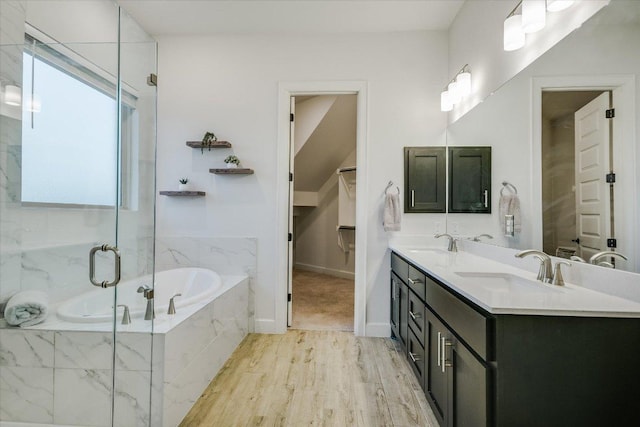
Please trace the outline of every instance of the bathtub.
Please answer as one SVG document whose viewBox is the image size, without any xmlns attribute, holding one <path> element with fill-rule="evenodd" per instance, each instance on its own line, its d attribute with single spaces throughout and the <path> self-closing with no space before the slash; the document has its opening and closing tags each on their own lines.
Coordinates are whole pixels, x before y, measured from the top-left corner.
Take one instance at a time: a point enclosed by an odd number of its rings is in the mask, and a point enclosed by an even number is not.
<svg viewBox="0 0 640 427">
<path fill-rule="evenodd" d="M 125 426 L 144 425 L 176 427 L 248 332 L 249 324 L 249 278 L 245 275 L 220 275 L 210 270 L 199 268 L 178 268 L 155 273 L 156 318 L 153 322 L 143 320 L 147 301 L 137 291 L 138 286 L 151 283 L 151 276 L 121 282 L 117 287 L 118 303 L 130 305 L 132 321 L 129 325 L 121 325 L 122 308 L 118 309 L 115 340 L 113 332 L 113 290 L 96 288 L 65 301 L 58 307 L 57 316 L 51 316 L 43 323 L 26 328 L 0 328 L 1 351 L 9 355 L 29 352 L 21 357 L 0 357 L 0 366 L 22 380 L 4 383 L 14 377 L 0 375 L 0 390 L 10 390 L 14 404 L 2 407 L 8 413 L 0 413 L 0 427 L 10 421 L 18 423 L 6 426 L 49 426 L 86 425 L 105 427 L 110 425 L 110 382 L 105 380 L 115 371 L 114 425 Z M 175 298 L 176 315 L 167 315 L 168 301 L 177 292 L 184 296 Z M 116 359 L 110 357 L 115 347 Z"/>
<path fill-rule="evenodd" d="M 175 298 L 174 303 L 177 311 L 184 308 L 212 299 L 222 288 L 222 282 L 220 277 L 216 272 L 202 268 L 180 268 L 155 273 L 154 287 L 154 310 L 157 316 L 168 311 L 169 299 L 180 292 L 181 296 Z M 113 318 L 113 292 L 99 288 L 90 291 L 70 299 L 58 306 L 57 315 L 62 320 L 74 323 L 89 323 L 110 322 Z M 147 301 L 142 294 L 137 292 L 138 287 L 145 285 L 151 287 L 152 279 L 151 274 L 140 278 L 124 281 L 117 285 L 117 305 L 128 305 L 132 320 L 144 318 Z M 118 316 L 122 315 L 121 307 L 118 311 Z"/>
</svg>

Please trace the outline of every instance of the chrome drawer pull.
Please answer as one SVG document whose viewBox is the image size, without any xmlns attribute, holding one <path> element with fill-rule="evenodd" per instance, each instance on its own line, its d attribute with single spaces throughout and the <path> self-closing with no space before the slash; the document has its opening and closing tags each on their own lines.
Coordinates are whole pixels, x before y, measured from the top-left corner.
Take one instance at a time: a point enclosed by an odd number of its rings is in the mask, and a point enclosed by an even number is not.
<svg viewBox="0 0 640 427">
<path fill-rule="evenodd" d="M 408 278 L 408 282 L 412 285 L 418 284 L 423 282 L 419 279 L 414 279 Z"/>
<path fill-rule="evenodd" d="M 438 338 L 437 357 L 437 366 L 441 366 L 441 341 L 442 337 L 440 332 L 438 332 Z"/>
<path fill-rule="evenodd" d="M 446 359 L 446 347 L 451 347 L 453 343 L 449 340 L 447 340 L 445 336 L 442 336 L 441 339 L 442 344 L 441 345 L 441 363 L 440 365 L 442 369 L 443 374 L 447 368 L 445 367 L 449 367 L 453 366 L 451 361 Z"/>
<path fill-rule="evenodd" d="M 419 318 L 421 318 L 421 314 L 419 313 L 415 314 L 411 311 L 409 311 L 409 315 L 411 316 L 414 321 L 415 321 Z"/>
<path fill-rule="evenodd" d="M 412 360 L 415 363 L 420 361 L 422 359 L 420 359 L 413 354 L 415 353 L 409 352 L 409 356 Z"/>
</svg>

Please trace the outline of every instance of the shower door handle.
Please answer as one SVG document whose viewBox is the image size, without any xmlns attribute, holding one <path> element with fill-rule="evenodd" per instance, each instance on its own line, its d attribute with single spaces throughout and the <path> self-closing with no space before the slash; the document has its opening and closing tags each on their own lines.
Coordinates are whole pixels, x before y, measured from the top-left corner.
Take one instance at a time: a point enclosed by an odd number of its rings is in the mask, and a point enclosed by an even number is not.
<svg viewBox="0 0 640 427">
<path fill-rule="evenodd" d="M 89 274 L 91 283 L 95 286 L 103 288 L 106 288 L 114 286 L 118 284 L 121 278 L 121 258 L 119 250 L 115 247 L 104 244 L 103 245 L 94 247 L 90 250 L 89 259 Z M 105 280 L 101 282 L 97 281 L 95 277 L 95 254 L 99 251 L 105 252 L 112 251 L 115 255 L 115 279 L 111 282 Z"/>
</svg>

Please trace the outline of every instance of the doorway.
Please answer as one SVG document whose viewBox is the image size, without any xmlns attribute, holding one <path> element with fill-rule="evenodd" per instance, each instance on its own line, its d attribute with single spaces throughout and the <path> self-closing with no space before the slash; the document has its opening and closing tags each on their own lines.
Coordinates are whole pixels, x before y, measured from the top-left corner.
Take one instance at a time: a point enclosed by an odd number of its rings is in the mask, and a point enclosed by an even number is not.
<svg viewBox="0 0 640 427">
<path fill-rule="evenodd" d="M 290 167 L 292 174 L 289 219 L 291 234 L 289 265 L 288 327 L 298 329 L 354 331 L 355 268 L 356 250 L 357 134 L 357 94 L 351 94 L 291 96 Z"/>
</svg>

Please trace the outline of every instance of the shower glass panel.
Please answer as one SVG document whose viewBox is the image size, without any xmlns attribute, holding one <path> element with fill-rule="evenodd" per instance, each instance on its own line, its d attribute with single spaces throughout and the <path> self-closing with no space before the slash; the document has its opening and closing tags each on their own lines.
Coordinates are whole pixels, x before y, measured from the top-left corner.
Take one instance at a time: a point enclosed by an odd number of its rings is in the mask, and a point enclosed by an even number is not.
<svg viewBox="0 0 640 427">
<path fill-rule="evenodd" d="M 154 200 L 155 186 L 155 87 L 148 86 L 145 77 L 156 70 L 156 43 L 111 1 L 0 1 L 0 243 L 0 425 L 126 426 L 151 425 L 153 320 L 144 320 L 145 296 L 136 289 L 143 284 L 153 289 Z M 90 282 L 90 249 L 95 248 L 93 280 L 100 285 L 121 276 L 120 283 L 104 288 Z M 115 250 L 121 255 L 121 268 L 117 271 Z M 131 321 L 123 324 L 125 304 Z"/>
</svg>

